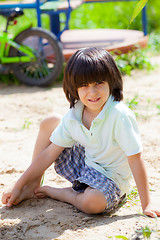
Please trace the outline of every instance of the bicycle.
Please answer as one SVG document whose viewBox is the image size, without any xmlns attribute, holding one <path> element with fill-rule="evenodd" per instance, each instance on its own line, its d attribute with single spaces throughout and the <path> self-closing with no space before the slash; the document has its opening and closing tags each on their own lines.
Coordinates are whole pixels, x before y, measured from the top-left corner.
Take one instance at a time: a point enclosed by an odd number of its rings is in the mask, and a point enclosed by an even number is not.
<svg viewBox="0 0 160 240">
<path fill-rule="evenodd" d="M 8 26 L 18 23 L 15 19 L 24 14 L 22 10 L 18 8 L 13 9 L 4 9 L 0 11 L 0 15 L 1 15 L 7 18 L 6 28 L 0 35 L 0 72 L 5 73 L 11 71 L 17 78 L 21 82 L 27 85 L 34 86 L 47 86 L 57 79 L 60 74 L 62 70 L 64 59 L 60 43 L 55 35 L 47 30 L 43 29 L 39 27 L 33 28 L 31 26 L 27 26 L 25 30 L 20 31 L 13 39 L 9 36 L 8 30 Z"/>
</svg>

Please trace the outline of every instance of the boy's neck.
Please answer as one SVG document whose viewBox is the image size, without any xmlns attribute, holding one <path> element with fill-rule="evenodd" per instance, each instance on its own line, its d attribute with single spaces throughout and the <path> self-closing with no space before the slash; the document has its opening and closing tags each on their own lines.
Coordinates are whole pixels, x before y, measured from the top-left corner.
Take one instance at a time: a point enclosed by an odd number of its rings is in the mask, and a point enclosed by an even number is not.
<svg viewBox="0 0 160 240">
<path fill-rule="evenodd" d="M 93 121 L 98 115 L 101 111 L 102 110 L 98 111 L 90 111 L 90 109 L 88 109 L 85 105 L 82 113 L 82 122 L 85 127 L 89 130 Z"/>
</svg>

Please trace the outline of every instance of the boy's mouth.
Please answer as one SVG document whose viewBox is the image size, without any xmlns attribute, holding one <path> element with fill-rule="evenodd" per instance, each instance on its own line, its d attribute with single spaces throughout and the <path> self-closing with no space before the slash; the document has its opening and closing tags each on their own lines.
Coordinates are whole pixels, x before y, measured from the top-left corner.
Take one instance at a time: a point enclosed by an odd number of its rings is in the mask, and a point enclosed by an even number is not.
<svg viewBox="0 0 160 240">
<path fill-rule="evenodd" d="M 90 102 L 96 103 L 97 102 L 100 100 L 100 96 L 99 98 L 89 99 L 87 100 Z"/>
</svg>

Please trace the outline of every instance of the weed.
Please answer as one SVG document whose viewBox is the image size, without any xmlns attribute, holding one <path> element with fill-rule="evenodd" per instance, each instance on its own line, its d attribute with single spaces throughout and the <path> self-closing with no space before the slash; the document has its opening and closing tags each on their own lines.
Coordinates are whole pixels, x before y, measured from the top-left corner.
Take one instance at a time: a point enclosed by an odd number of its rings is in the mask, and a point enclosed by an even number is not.
<svg viewBox="0 0 160 240">
<path fill-rule="evenodd" d="M 146 104 L 147 105 L 143 106 L 143 113 L 140 114 L 140 117 L 146 121 L 150 119 L 151 117 L 151 115 L 152 117 L 154 113 L 151 111 L 151 104 L 154 105 L 151 103 L 151 99 L 147 99 Z"/>
<path fill-rule="evenodd" d="M 56 82 L 62 82 L 64 75 L 64 70 L 66 65 L 66 61 L 63 65 L 63 69 L 61 73 L 57 79 Z"/>
<path fill-rule="evenodd" d="M 159 111 L 160 109 L 160 105 L 156 105 L 156 107 Z"/>
<path fill-rule="evenodd" d="M 5 83 L 7 85 L 14 84 L 15 85 L 19 85 L 20 84 L 18 80 L 17 79 L 13 74 L 9 73 L 10 74 L 1 74 L 0 78 L 0 82 Z"/>
<path fill-rule="evenodd" d="M 135 230 L 135 232 L 141 235 L 143 235 L 143 238 L 146 239 L 150 239 L 151 237 L 151 233 L 152 235 L 153 230 L 151 230 L 149 226 L 145 225 L 147 226 L 143 227 L 139 230 Z"/>
<path fill-rule="evenodd" d="M 44 173 L 41 180 L 40 186 L 42 186 L 44 182 L 44 179 L 45 173 Z"/>
<path fill-rule="evenodd" d="M 133 187 L 130 194 L 128 195 L 128 199 L 130 199 L 131 200 L 134 196 L 134 198 L 138 196 L 138 191 L 136 187 Z"/>
<path fill-rule="evenodd" d="M 149 117 L 149 109 L 151 101 L 152 100 L 148 99 L 147 100 L 146 113 L 144 117 L 145 120 L 149 119 L 150 115 Z"/>
<path fill-rule="evenodd" d="M 120 56 L 116 57 L 116 62 L 119 69 L 122 74 L 125 75 L 123 74 L 130 75 L 131 74 L 132 66 L 128 64 L 127 60 L 125 59 L 124 58 L 124 54 L 121 58 Z"/>
<path fill-rule="evenodd" d="M 23 131 L 25 129 L 29 129 L 29 127 L 31 124 L 31 123 L 27 118 L 26 120 L 25 118 L 24 123 L 22 127 Z"/>
<path fill-rule="evenodd" d="M 150 239 L 151 233 L 152 235 L 152 230 L 147 226 L 145 227 L 143 227 L 142 230 L 143 235 L 145 239 Z"/>
<path fill-rule="evenodd" d="M 116 55 L 112 52 L 111 53 L 113 56 L 121 73 L 124 75 L 130 75 L 132 70 L 134 69 L 138 69 L 140 70 L 145 69 L 149 71 L 154 69 L 154 65 L 152 64 L 151 63 L 147 55 L 145 50 L 139 49 L 133 52 L 130 52 L 126 54 L 122 54 Z M 2 81 L 8 84 L 12 82 L 15 84 L 16 84 L 20 83 L 18 81 L 13 75 L 9 74 L 3 76 L 0 81 Z M 63 77 L 63 70 L 62 72 L 58 79 L 57 80 L 58 82 L 62 81 Z M 65 63 L 64 66 L 65 68 Z"/>
<path fill-rule="evenodd" d="M 129 195 L 127 196 L 128 202 L 127 200 L 128 204 L 128 207 L 130 207 L 130 204 L 134 205 L 138 204 L 136 203 L 140 201 L 138 197 L 138 191 L 136 187 L 134 187 L 131 191 Z"/>
<path fill-rule="evenodd" d="M 158 115 L 160 115 L 160 105 L 158 105 L 160 104 L 156 105 L 156 109 L 157 108 L 159 112 L 158 111 Z"/>
<path fill-rule="evenodd" d="M 138 99 L 138 95 L 135 95 L 131 100 L 127 99 L 126 102 L 126 104 L 128 107 L 129 108 L 132 110 L 133 110 L 137 107 L 138 103 L 139 103 L 137 99 Z"/>
<path fill-rule="evenodd" d="M 130 239 L 122 235 L 118 235 L 113 237 L 109 237 L 107 238 L 117 239 L 121 239 L 128 240 Z"/>
<path fill-rule="evenodd" d="M 159 34 L 158 34 L 155 32 L 151 33 L 149 36 L 148 49 L 155 55 L 159 54 L 160 52 L 160 46 L 159 48 L 160 44 L 160 38 Z"/>
<path fill-rule="evenodd" d="M 137 188 L 135 186 L 131 191 L 129 195 L 127 197 L 127 204 L 125 205 L 127 208 L 131 208 L 132 206 L 137 205 L 138 202 L 140 201 Z"/>
<path fill-rule="evenodd" d="M 138 70 L 147 69 L 145 70 L 149 71 L 154 69 L 154 65 L 150 62 L 149 57 L 148 58 L 146 50 L 138 49 L 137 50 L 124 54 L 117 55 L 115 56 L 115 60 L 120 71 L 123 75 L 125 74 L 130 75 L 132 70 L 135 69 L 140 69 Z"/>
</svg>

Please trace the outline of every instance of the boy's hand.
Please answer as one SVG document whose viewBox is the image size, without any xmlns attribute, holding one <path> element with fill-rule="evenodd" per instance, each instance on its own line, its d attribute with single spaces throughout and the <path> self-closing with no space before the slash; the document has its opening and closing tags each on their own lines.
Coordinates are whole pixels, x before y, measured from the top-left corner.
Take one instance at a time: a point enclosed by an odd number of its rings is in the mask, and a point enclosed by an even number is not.
<svg viewBox="0 0 160 240">
<path fill-rule="evenodd" d="M 6 206 L 11 207 L 12 205 L 16 205 L 17 204 L 21 201 L 20 199 L 20 195 L 21 191 L 18 189 L 14 189 L 14 187 L 11 191 L 11 189 L 7 191 L 3 192 L 2 197 L 2 203 L 8 205 Z"/>
<path fill-rule="evenodd" d="M 36 191 L 34 190 L 40 186 L 40 184 L 41 178 L 39 178 L 37 179 L 31 183 L 24 186 L 22 190 L 18 189 L 20 188 L 13 187 L 3 192 L 2 197 L 2 203 L 8 205 L 6 206 L 11 207 L 12 205 L 16 205 L 20 203 L 20 202 L 24 200 L 29 199 L 37 198 L 34 192 Z"/>
<path fill-rule="evenodd" d="M 148 205 L 143 211 L 144 214 L 151 217 L 155 218 L 156 217 L 160 217 L 160 209 L 157 209 L 159 208 L 152 206 L 154 205 L 150 203 L 149 205 L 148 203 Z"/>
</svg>

